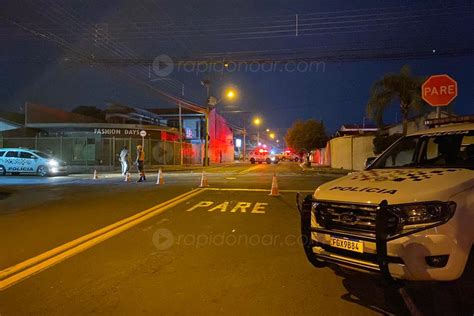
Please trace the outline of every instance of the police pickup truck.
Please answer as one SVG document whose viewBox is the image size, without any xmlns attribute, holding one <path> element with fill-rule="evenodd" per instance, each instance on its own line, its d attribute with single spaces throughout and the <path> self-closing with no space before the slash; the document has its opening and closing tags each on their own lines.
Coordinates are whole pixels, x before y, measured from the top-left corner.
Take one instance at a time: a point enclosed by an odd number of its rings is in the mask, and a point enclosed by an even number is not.
<svg viewBox="0 0 474 316">
<path fill-rule="evenodd" d="M 388 279 L 449 281 L 459 279 L 469 262 L 473 261 L 474 228 L 474 124 L 471 116 L 469 122 L 443 125 L 402 137 L 378 157 L 363 171 L 353 173 L 322 185 L 303 200 L 298 199 L 298 207 L 301 214 L 301 226 L 305 253 L 314 267 L 337 266 L 368 272 L 381 273 Z"/>
<path fill-rule="evenodd" d="M 13 174 L 36 174 L 43 177 L 50 175 L 63 174 L 67 173 L 67 168 L 66 163 L 40 151 L 20 148 L 0 148 L 0 176 L 8 173 Z"/>
</svg>

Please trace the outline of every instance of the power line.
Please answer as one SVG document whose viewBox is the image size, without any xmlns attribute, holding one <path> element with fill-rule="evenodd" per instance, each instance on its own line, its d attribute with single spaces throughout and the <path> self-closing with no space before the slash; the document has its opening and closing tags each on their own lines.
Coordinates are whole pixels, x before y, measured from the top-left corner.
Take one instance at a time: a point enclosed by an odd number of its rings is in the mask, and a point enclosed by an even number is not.
<svg viewBox="0 0 474 316">
<path fill-rule="evenodd" d="M 112 68 L 112 71 L 120 73 L 126 76 L 130 79 L 135 82 L 146 86 L 159 95 L 167 100 L 177 104 L 181 103 L 183 107 L 187 108 L 194 111 L 202 113 L 204 110 L 203 108 L 183 98 L 179 98 L 164 92 L 158 89 L 150 84 L 131 75 L 119 69 Z M 25 26 L 18 22 L 11 19 L 6 19 L 11 23 L 37 36 L 41 36 L 45 39 L 50 40 L 56 43 L 70 51 L 77 53 L 80 56 L 85 59 L 90 59 L 87 53 L 78 50 L 68 42 L 58 37 L 53 34 L 51 36 L 37 31 L 31 28 Z M 55 20 L 50 17 L 52 16 L 47 17 L 53 21 Z"/>
</svg>

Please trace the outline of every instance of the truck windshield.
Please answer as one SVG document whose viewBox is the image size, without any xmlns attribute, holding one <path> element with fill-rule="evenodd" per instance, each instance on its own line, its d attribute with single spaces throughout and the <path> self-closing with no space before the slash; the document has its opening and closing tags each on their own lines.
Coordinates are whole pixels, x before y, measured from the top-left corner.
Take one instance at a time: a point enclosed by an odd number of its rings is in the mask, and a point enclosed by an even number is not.
<svg viewBox="0 0 474 316">
<path fill-rule="evenodd" d="M 368 169 L 393 168 L 441 168 L 445 167 L 474 169 L 474 131 L 455 131 L 457 132 L 438 133 L 403 137 L 381 155 Z"/>
</svg>

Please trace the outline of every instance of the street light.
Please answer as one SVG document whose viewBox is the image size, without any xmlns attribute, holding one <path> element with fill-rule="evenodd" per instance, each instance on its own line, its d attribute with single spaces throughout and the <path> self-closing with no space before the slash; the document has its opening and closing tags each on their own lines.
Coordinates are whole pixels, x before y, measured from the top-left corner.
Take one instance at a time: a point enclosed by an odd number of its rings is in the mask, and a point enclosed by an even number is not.
<svg viewBox="0 0 474 316">
<path fill-rule="evenodd" d="M 267 127 L 266 132 L 270 132 L 270 129 L 268 128 Z"/>
<path fill-rule="evenodd" d="M 260 143 L 259 134 L 259 127 L 262 121 L 259 117 L 257 117 L 253 119 L 253 124 L 257 126 L 257 141 L 258 145 Z"/>
<path fill-rule="evenodd" d="M 272 140 L 273 139 L 275 138 L 275 133 L 270 133 L 269 136 Z"/>
<path fill-rule="evenodd" d="M 231 89 L 229 89 L 226 93 L 226 97 L 229 99 L 233 99 L 236 95 L 235 91 Z"/>
</svg>

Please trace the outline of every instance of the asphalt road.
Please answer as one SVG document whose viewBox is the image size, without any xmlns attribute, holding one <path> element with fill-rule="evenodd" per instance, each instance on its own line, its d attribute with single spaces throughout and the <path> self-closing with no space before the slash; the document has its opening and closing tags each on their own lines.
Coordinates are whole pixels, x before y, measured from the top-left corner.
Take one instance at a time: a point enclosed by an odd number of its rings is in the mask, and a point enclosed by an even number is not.
<svg viewBox="0 0 474 316">
<path fill-rule="evenodd" d="M 295 191 L 310 193 L 320 184 L 335 178 L 341 174 L 302 171 L 296 163 L 285 163 L 277 165 L 251 165 L 243 164 L 210 169 L 206 172 L 210 187 L 198 189 L 201 175 L 198 171 L 164 173 L 165 184 L 156 185 L 156 174 L 149 174 L 147 183 L 126 182 L 117 174 L 99 175 L 99 180 L 92 180 L 91 174 L 52 178 L 22 177 L 0 177 L 0 293 L 0 315 L 47 314 L 68 315 L 92 313 L 111 314 L 209 314 L 213 313 L 285 315 L 289 314 L 346 315 L 399 314 L 417 313 L 442 315 L 457 311 L 455 290 L 438 289 L 431 284 L 413 284 L 401 290 L 387 285 L 377 276 L 326 268 L 316 270 L 306 259 L 299 240 L 299 216 L 295 206 Z M 281 197 L 269 196 L 273 173 L 277 174 Z"/>
</svg>

